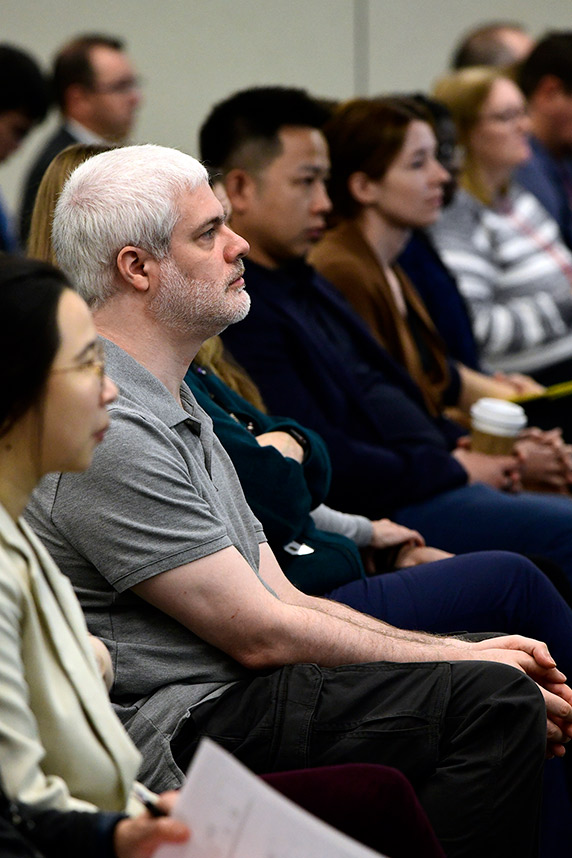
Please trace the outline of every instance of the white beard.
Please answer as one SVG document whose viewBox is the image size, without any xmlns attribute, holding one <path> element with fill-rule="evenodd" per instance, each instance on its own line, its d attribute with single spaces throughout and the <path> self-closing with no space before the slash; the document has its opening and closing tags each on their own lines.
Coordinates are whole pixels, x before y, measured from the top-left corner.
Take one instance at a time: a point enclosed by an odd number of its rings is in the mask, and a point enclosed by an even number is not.
<svg viewBox="0 0 572 858">
<path fill-rule="evenodd" d="M 191 278 L 182 272 L 176 263 L 169 256 L 160 262 L 161 279 L 157 292 L 147 307 L 156 320 L 166 327 L 179 333 L 196 335 L 201 333 L 208 337 L 218 334 L 227 327 L 245 318 L 250 308 L 250 298 L 246 292 L 229 291 L 228 286 L 238 278 L 243 270 L 243 262 L 237 262 L 236 269 L 225 285 L 218 282 Z"/>
</svg>

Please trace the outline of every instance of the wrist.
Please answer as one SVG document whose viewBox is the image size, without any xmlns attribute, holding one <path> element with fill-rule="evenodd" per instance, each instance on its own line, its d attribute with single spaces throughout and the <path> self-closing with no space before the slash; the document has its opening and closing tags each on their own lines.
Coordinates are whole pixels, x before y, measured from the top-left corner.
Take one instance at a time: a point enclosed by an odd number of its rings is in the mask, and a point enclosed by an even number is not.
<svg viewBox="0 0 572 858">
<path fill-rule="evenodd" d="M 118 813 L 104 812 L 100 812 L 95 815 L 97 819 L 95 835 L 95 840 L 96 846 L 95 855 L 105 858 L 111 858 L 119 854 L 117 847 L 120 834 L 118 830 L 120 823 L 129 818 L 127 815 Z"/>
<path fill-rule="evenodd" d="M 466 640 L 460 635 L 446 635 L 442 636 L 434 635 L 433 638 L 435 653 L 435 660 L 452 661 L 470 660 L 479 659 L 472 642 Z"/>
<path fill-rule="evenodd" d="M 401 545 L 397 546 L 397 552 L 394 563 L 396 569 L 402 568 L 404 564 L 409 563 L 411 559 L 411 555 L 417 547 L 416 544 L 408 542 Z"/>
<path fill-rule="evenodd" d="M 287 434 L 291 436 L 301 448 L 303 452 L 302 463 L 303 465 L 307 460 L 310 453 L 310 443 L 304 434 L 294 427 L 288 426 L 281 429 Z"/>
</svg>

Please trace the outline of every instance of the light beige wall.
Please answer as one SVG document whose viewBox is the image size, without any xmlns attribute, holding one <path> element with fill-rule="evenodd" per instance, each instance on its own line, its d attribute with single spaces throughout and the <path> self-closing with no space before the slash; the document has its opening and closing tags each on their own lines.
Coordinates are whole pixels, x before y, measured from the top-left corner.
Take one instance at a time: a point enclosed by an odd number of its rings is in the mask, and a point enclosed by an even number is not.
<svg viewBox="0 0 572 858">
<path fill-rule="evenodd" d="M 70 0 L 1 0 L 2 26 L 0 38 L 29 50 L 47 66 L 57 47 L 74 34 L 87 31 L 104 31 L 123 37 L 146 83 L 146 99 L 135 134 L 136 142 L 148 141 L 176 146 L 196 155 L 196 132 L 210 105 L 237 89 L 258 84 L 275 83 L 304 86 L 316 94 L 333 97 L 408 89 L 425 89 L 446 66 L 453 45 L 460 33 L 479 21 L 502 17 L 520 20 L 536 35 L 549 27 L 572 28 L 572 8 L 568 0 L 479 0 L 478 14 L 473 0 Z M 0 184 L 10 204 L 16 206 L 23 175 L 32 155 L 53 124 L 53 120 L 33 133 L 21 151 L 0 169 Z"/>
<path fill-rule="evenodd" d="M 472 0 L 403 0 L 393 3 L 386 0 L 369 0 L 369 35 L 370 49 L 369 94 L 387 90 L 428 89 L 437 76 L 448 67 L 453 48 L 462 34 L 481 23 L 499 19 L 521 22 L 533 36 L 540 36 L 549 29 L 572 29 L 572 4 L 567 0 L 481 0 L 477 3 Z"/>
</svg>

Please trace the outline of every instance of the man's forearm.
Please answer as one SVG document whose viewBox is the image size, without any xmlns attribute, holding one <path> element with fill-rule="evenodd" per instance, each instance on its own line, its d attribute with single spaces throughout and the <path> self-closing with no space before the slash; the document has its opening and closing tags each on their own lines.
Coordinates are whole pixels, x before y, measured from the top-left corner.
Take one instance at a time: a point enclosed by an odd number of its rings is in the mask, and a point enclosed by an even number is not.
<svg viewBox="0 0 572 858">
<path fill-rule="evenodd" d="M 446 636 L 434 635 L 420 631 L 415 631 L 396 628 L 380 620 L 358 611 L 344 604 L 324 598 L 312 597 L 307 597 L 308 601 L 303 604 L 312 610 L 321 612 L 341 620 L 359 628 L 366 629 L 396 641 L 408 641 L 429 646 L 455 644 L 459 640 Z"/>
<path fill-rule="evenodd" d="M 265 657 L 260 649 L 257 654 L 265 661 L 256 664 L 257 667 L 280 663 L 313 662 L 326 666 L 376 661 L 407 662 L 442 661 L 471 659 L 477 657 L 471 650 L 471 644 L 454 638 L 433 636 L 420 632 L 398 629 L 339 604 L 322 599 L 314 599 L 311 603 L 285 605 L 284 621 L 275 632 L 272 645 L 266 651 Z"/>
<path fill-rule="evenodd" d="M 293 586 L 284 576 L 273 554 L 267 545 L 261 545 L 262 574 L 283 607 L 277 609 L 280 616 L 278 627 L 272 626 L 263 639 L 275 643 L 276 649 L 270 656 L 273 660 L 282 657 L 285 664 L 300 661 L 313 661 L 324 666 L 369 661 L 416 661 L 457 660 L 464 657 L 471 658 L 469 643 L 453 638 L 435 636 L 421 632 L 398 629 L 338 602 L 305 594 Z"/>
</svg>

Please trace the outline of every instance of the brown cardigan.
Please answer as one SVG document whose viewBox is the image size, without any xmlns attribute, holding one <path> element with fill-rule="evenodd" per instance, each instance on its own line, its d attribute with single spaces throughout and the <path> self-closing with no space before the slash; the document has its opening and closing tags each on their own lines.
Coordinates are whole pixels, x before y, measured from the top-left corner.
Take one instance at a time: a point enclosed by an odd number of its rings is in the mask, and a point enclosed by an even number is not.
<svg viewBox="0 0 572 858">
<path fill-rule="evenodd" d="M 405 319 L 397 307 L 393 294 L 382 269 L 372 249 L 353 222 L 345 221 L 326 233 L 309 255 L 309 262 L 343 293 L 368 325 L 373 335 L 394 358 L 405 367 L 421 389 L 430 413 L 436 415 L 442 412 L 444 395 L 451 381 L 446 356 L 446 348 L 435 328 L 421 298 L 403 271 L 396 265 L 393 269 L 400 282 L 409 317 Z M 412 317 L 416 327 L 415 337 L 410 327 Z M 424 357 L 419 349 L 419 339 L 423 345 Z"/>
</svg>

